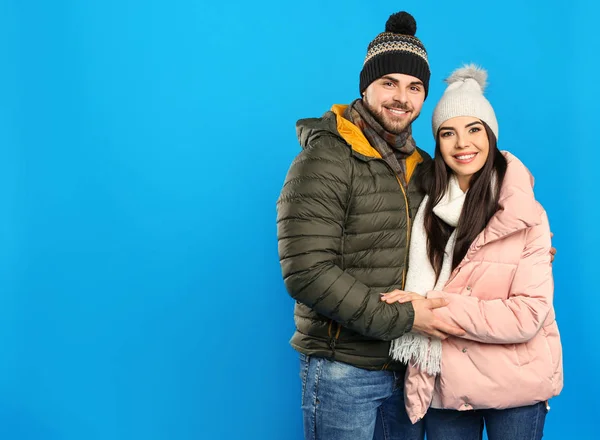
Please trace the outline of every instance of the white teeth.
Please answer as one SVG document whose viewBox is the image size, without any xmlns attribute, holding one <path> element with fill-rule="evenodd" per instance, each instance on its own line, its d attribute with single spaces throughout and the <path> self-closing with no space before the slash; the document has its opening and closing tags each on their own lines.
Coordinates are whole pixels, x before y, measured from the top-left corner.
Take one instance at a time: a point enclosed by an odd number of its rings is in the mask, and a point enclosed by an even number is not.
<svg viewBox="0 0 600 440">
<path fill-rule="evenodd" d="M 387 109 L 393 113 L 400 114 L 404 114 L 407 112 L 405 111 L 394 109 Z"/>
<path fill-rule="evenodd" d="M 455 156 L 458 160 L 468 160 L 474 157 L 475 157 L 476 154 L 469 154 L 471 155 Z"/>
</svg>

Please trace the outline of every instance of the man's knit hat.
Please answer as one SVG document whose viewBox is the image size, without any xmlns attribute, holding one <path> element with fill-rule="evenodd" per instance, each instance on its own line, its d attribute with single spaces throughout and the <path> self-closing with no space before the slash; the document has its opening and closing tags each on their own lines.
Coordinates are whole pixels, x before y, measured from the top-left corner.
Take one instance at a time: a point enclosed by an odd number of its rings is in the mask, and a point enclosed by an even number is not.
<svg viewBox="0 0 600 440">
<path fill-rule="evenodd" d="M 446 120 L 456 117 L 463 116 L 470 116 L 480 119 L 488 125 L 498 139 L 498 123 L 493 109 L 488 100 L 484 97 L 483 92 L 486 86 L 487 74 L 485 70 L 474 65 L 470 64 L 456 70 L 445 80 L 448 85 L 442 97 L 434 109 L 432 120 L 432 125 L 434 137 L 437 137 L 439 128 Z"/>
<path fill-rule="evenodd" d="M 386 23 L 385 32 L 381 33 L 369 44 L 367 53 L 360 76 L 360 94 L 362 95 L 366 88 L 375 80 L 387 74 L 399 73 L 413 76 L 423 81 L 426 97 L 428 92 L 430 73 L 426 50 L 421 41 L 415 37 L 416 29 L 416 22 L 412 15 L 405 12 L 399 12 L 390 16 Z"/>
</svg>

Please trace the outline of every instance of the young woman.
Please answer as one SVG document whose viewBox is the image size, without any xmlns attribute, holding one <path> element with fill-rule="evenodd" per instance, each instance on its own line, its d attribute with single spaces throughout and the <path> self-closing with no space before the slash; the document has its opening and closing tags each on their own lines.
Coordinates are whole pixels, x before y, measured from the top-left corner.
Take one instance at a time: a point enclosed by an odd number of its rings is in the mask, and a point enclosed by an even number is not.
<svg viewBox="0 0 600 440">
<path fill-rule="evenodd" d="M 392 343 L 392 356 L 409 362 L 405 386 L 406 408 L 413 423 L 424 418 L 428 440 L 461 440 L 480 439 L 485 425 L 489 440 L 541 440 L 549 399 L 559 394 L 563 385 L 561 345 L 552 302 L 553 284 L 551 261 L 551 236 L 546 213 L 534 197 L 532 176 L 515 156 L 497 149 L 498 125 L 493 109 L 483 94 L 488 73 L 474 66 L 465 66 L 451 74 L 446 91 L 434 110 L 433 125 L 436 147 L 432 169 L 424 183 L 427 196 L 420 207 L 413 224 L 406 291 L 389 294 L 382 299 L 391 303 L 443 297 L 449 301 L 448 306 L 435 311 L 440 319 L 463 328 L 467 332 L 463 338 L 450 337 L 442 341 L 410 333 Z"/>
</svg>

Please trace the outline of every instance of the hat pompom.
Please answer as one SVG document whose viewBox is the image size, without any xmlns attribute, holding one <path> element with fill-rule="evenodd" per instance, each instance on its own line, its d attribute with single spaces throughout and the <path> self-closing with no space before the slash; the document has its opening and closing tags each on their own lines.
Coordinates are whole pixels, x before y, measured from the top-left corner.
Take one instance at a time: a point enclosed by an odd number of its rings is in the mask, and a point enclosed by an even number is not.
<svg viewBox="0 0 600 440">
<path fill-rule="evenodd" d="M 402 11 L 391 15 L 387 21 L 385 28 L 385 32 L 415 36 L 417 28 L 416 22 L 413 16 L 406 12 Z"/>
<path fill-rule="evenodd" d="M 456 70 L 445 80 L 448 85 L 452 84 L 459 81 L 463 82 L 469 79 L 473 79 L 479 84 L 483 93 L 487 85 L 487 71 L 484 69 L 479 67 L 474 64 L 468 64 Z"/>
</svg>

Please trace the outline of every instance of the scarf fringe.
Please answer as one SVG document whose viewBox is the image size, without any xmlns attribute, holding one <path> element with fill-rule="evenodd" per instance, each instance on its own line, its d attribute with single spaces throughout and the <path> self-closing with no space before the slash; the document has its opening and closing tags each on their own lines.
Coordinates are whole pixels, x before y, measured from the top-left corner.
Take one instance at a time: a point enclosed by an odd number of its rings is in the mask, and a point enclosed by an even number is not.
<svg viewBox="0 0 600 440">
<path fill-rule="evenodd" d="M 390 352 L 393 359 L 404 363 L 413 362 L 421 371 L 425 371 L 430 375 L 435 375 L 440 374 L 441 370 L 442 346 L 441 340 L 432 338 L 416 333 L 407 333 L 401 337 L 392 341 Z"/>
</svg>

